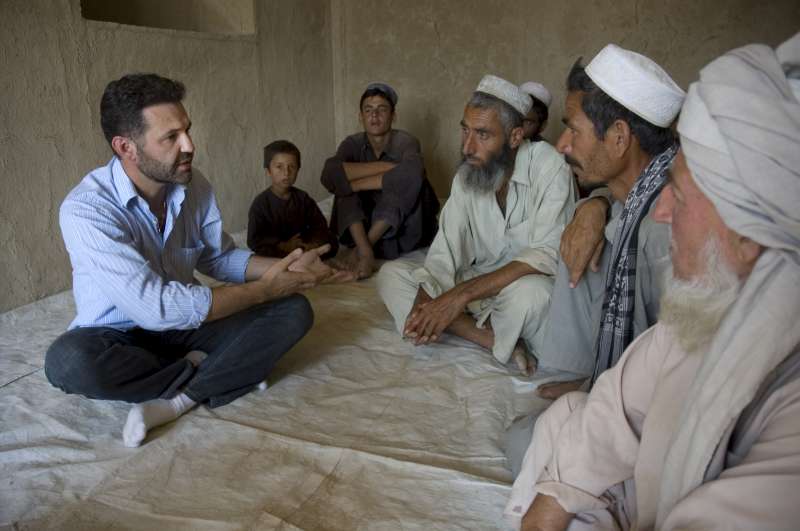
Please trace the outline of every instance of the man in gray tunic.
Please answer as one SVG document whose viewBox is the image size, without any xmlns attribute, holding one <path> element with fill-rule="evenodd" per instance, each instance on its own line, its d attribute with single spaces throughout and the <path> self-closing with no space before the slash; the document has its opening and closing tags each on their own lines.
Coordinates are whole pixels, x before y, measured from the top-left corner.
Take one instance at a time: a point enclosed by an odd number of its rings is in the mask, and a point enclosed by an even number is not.
<svg viewBox="0 0 800 531">
<path fill-rule="evenodd" d="M 555 398 L 582 385 L 590 375 L 594 378 L 615 364 L 625 347 L 657 320 L 662 279 L 669 264 L 669 227 L 654 222 L 649 214 L 666 179 L 666 172 L 677 150 L 673 133 L 669 128 L 680 108 L 684 94 L 664 70 L 645 56 L 608 44 L 585 68 L 576 62 L 568 76 L 564 118 L 565 129 L 556 145 L 584 187 L 605 186 L 579 205 L 574 218 L 564 233 L 545 339 L 539 357 L 540 364 L 575 374 L 577 379 L 540 386 L 539 395 L 548 398 Z M 535 421 L 534 415 L 516 421 L 509 431 L 507 453 L 512 471 L 518 470 Z M 606 225 L 609 202 L 611 218 Z"/>
<path fill-rule="evenodd" d="M 419 142 L 415 137 L 404 131 L 392 128 L 398 96 L 392 87 L 383 83 L 371 83 L 361 96 L 359 119 L 365 131 L 347 137 L 339 146 L 335 155 L 326 161 L 321 177 L 322 184 L 335 196 L 330 225 L 331 229 L 345 246 L 355 247 L 352 252 L 346 253 L 344 266 L 361 278 L 369 277 L 373 272 L 375 258 L 395 259 L 402 254 L 430 244 L 436 232 L 436 218 L 440 203 L 427 179 Z"/>
</svg>

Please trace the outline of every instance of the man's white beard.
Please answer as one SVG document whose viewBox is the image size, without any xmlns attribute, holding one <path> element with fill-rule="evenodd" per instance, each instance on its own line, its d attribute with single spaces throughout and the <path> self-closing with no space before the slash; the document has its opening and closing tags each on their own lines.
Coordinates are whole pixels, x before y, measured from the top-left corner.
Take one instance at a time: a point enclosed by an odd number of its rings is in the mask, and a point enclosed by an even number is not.
<svg viewBox="0 0 800 531">
<path fill-rule="evenodd" d="M 742 282 L 728 263 L 722 258 L 720 242 L 715 236 L 703 248 L 702 253 L 705 263 L 705 271 L 700 277 L 688 281 L 675 278 L 671 266 L 667 272 L 665 291 L 660 303 L 659 320 L 671 328 L 682 348 L 688 353 L 694 353 L 709 345 L 725 315 L 737 298 Z"/>
</svg>

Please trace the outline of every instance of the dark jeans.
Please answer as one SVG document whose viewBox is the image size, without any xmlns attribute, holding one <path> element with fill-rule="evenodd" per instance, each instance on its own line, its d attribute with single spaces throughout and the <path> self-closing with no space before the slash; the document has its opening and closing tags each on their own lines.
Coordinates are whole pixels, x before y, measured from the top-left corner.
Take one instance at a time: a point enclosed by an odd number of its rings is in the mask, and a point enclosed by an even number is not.
<svg viewBox="0 0 800 531">
<path fill-rule="evenodd" d="M 206 402 L 212 408 L 224 405 L 250 391 L 267 376 L 279 359 L 308 332 L 313 322 L 313 312 L 307 299 L 299 294 L 258 305 L 225 318 L 205 324 L 193 330 L 149 331 L 138 328 L 126 331 L 105 327 L 76 328 L 60 336 L 47 351 L 45 362 L 45 374 L 52 384 L 68 393 L 80 394 L 90 398 L 140 402 L 158 398 L 172 398 L 180 389 L 196 402 Z M 196 369 L 183 355 L 192 350 L 204 351 L 208 356 Z"/>
</svg>

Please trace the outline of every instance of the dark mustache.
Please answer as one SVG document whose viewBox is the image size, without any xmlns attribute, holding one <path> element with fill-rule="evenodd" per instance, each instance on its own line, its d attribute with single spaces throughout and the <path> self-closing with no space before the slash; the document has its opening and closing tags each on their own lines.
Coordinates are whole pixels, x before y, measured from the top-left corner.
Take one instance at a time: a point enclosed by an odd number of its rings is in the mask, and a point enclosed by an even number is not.
<svg viewBox="0 0 800 531">
<path fill-rule="evenodd" d="M 189 153 L 182 153 L 180 157 L 178 159 L 175 164 L 177 166 L 181 164 L 187 163 L 191 163 L 193 159 L 193 154 Z"/>
<path fill-rule="evenodd" d="M 575 159 L 570 156 L 565 154 L 564 156 L 566 163 L 572 167 L 575 167 L 579 169 L 583 169 L 582 165 Z"/>
</svg>

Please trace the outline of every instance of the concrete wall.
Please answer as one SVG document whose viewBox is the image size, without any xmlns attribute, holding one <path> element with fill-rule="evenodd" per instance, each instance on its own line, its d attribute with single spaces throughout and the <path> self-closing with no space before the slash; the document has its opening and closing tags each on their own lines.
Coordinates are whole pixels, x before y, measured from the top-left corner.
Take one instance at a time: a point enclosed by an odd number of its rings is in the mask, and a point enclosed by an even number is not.
<svg viewBox="0 0 800 531">
<path fill-rule="evenodd" d="M 776 44 L 800 28 L 800 5 L 794 0 L 740 0 L 639 2 L 635 0 L 539 0 L 533 3 L 492 0 L 389 1 L 385 0 L 259 0 L 254 3 L 254 34 L 233 36 L 147 28 L 83 20 L 79 0 L 1 0 L 0 9 L 0 191 L 0 312 L 71 287 L 70 268 L 56 218 L 61 200 L 86 172 L 107 161 L 110 155 L 99 128 L 98 101 L 106 82 L 131 71 L 155 71 L 184 81 L 189 89 L 185 105 L 192 119 L 197 152 L 196 164 L 216 186 L 226 227 L 231 231 L 243 230 L 251 198 L 267 184 L 261 168 L 261 146 L 279 137 L 295 141 L 303 153 L 303 164 L 298 185 L 319 199 L 325 195 L 317 180 L 323 162 L 345 135 L 358 129 L 358 97 L 368 81 L 383 80 L 395 86 L 400 94 L 397 126 L 410 130 L 421 139 L 430 177 L 440 197 L 446 197 L 459 150 L 458 125 L 466 99 L 484 73 L 492 72 L 519 83 L 532 78 L 548 84 L 555 96 L 547 137 L 554 140 L 560 131 L 561 87 L 568 68 L 579 55 L 590 57 L 609 41 L 638 50 L 663 64 L 684 87 L 708 60 L 734 46 L 756 41 Z"/>
<path fill-rule="evenodd" d="M 333 0 L 334 80 L 336 135 L 338 139 L 357 128 L 358 97 L 367 82 L 380 79 L 393 85 L 399 93 L 397 126 L 412 131 L 422 142 L 429 176 L 439 196 L 446 197 L 459 154 L 459 124 L 467 98 L 484 73 L 494 73 L 517 83 L 537 79 L 549 87 L 554 96 L 546 137 L 554 141 L 560 132 L 564 80 L 571 64 L 581 55 L 588 59 L 611 41 L 649 56 L 666 68 L 683 87 L 696 78 L 698 70 L 711 59 L 730 48 L 753 42 L 778 43 L 800 29 L 800 4 L 795 0 L 744 0 L 643 2 L 636 0 L 538 0 L 534 2 L 513 2 L 502 0 L 411 0 L 400 2 L 385 0 Z"/>
<path fill-rule="evenodd" d="M 2 0 L 0 8 L 0 180 L 0 312 L 71 287 L 71 271 L 58 226 L 58 208 L 66 193 L 90 170 L 106 162 L 112 156 L 99 127 L 99 99 L 107 82 L 131 71 L 153 71 L 184 81 L 188 90 L 185 105 L 193 123 L 192 133 L 197 149 L 195 164 L 214 183 L 227 229 L 234 232 L 245 228 L 250 201 L 267 183 L 261 166 L 263 145 L 278 136 L 288 136 L 297 142 L 304 154 L 303 172 L 298 184 L 321 199 L 322 195 L 317 176 L 333 142 L 329 7 L 325 1 L 255 3 L 256 20 L 264 27 L 251 36 L 229 36 L 195 32 L 155 29 L 83 20 L 79 0 Z"/>
</svg>

